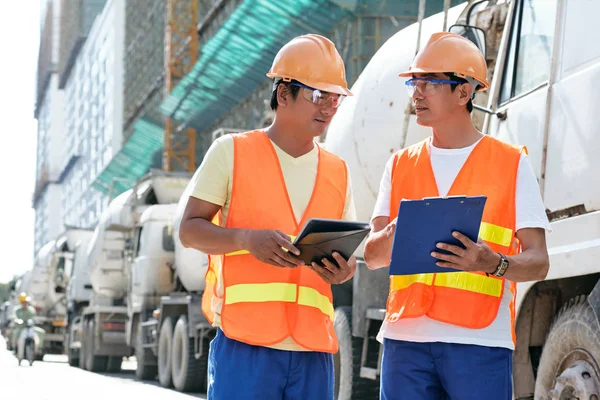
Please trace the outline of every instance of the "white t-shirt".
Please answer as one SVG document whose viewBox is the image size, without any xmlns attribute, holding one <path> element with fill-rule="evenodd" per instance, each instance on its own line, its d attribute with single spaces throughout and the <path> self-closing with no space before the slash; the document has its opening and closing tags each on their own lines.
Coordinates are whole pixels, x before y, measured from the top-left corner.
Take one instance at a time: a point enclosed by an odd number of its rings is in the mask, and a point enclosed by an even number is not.
<svg viewBox="0 0 600 400">
<path fill-rule="evenodd" d="M 512 299 L 512 295 L 507 281 L 497 318 L 488 327 L 481 329 L 471 329 L 441 322 L 431 319 L 426 316 L 415 318 L 405 318 L 393 323 L 384 322 L 377 338 L 381 343 L 384 338 L 416 342 L 440 342 L 481 345 L 492 347 L 502 347 L 514 349 L 509 304 Z M 550 226 L 541 197 L 538 183 L 529 158 L 523 153 L 521 157 L 518 169 L 516 189 L 516 231 L 523 228 L 543 228 L 550 232 Z M 436 148 L 430 143 L 430 152 L 432 168 L 434 173 L 440 196 L 446 196 L 452 184 L 477 142 L 469 147 L 457 149 L 448 149 Z M 393 155 L 387 163 L 380 185 L 379 193 L 372 218 L 390 215 L 391 172 L 393 160 Z"/>
</svg>

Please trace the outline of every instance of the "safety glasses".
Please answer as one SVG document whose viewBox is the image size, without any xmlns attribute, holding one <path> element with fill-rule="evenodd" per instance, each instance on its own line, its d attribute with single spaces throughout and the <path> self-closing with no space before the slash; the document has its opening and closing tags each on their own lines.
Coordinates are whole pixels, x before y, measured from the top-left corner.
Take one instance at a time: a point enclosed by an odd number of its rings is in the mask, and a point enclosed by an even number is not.
<svg viewBox="0 0 600 400">
<path fill-rule="evenodd" d="M 424 96 L 432 96 L 441 93 L 443 89 L 443 84 L 461 84 L 465 82 L 462 82 L 451 80 L 436 79 L 426 78 L 413 78 L 406 81 L 405 86 L 409 96 L 412 97 L 415 91 L 416 90 Z"/>
<path fill-rule="evenodd" d="M 345 97 L 344 95 L 322 91 L 321 90 L 310 87 L 298 82 L 291 82 L 290 84 L 301 88 L 300 91 L 303 97 L 307 100 L 316 105 L 321 106 L 325 106 L 329 104 L 334 108 L 338 108 L 342 102 Z"/>
</svg>

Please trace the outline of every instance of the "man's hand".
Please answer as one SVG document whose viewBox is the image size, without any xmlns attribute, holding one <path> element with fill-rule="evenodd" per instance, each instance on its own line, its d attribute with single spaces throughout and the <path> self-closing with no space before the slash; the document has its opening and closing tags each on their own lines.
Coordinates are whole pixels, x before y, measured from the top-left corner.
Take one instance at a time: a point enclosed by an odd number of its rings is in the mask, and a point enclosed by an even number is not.
<svg viewBox="0 0 600 400">
<path fill-rule="evenodd" d="M 453 254 L 448 255 L 432 251 L 431 256 L 440 260 L 435 265 L 446 268 L 452 268 L 468 272 L 484 272 L 491 273 L 495 271 L 499 264 L 501 259 L 499 255 L 480 239 L 476 243 L 472 241 L 466 236 L 458 232 L 453 232 L 453 236 L 465 246 L 465 250 L 459 246 L 452 245 L 444 243 L 438 243 L 435 247 L 448 251 Z"/>
<path fill-rule="evenodd" d="M 248 230 L 244 236 L 244 243 L 243 248 L 250 252 L 254 257 L 263 262 L 280 267 L 296 267 L 300 265 L 304 265 L 303 261 L 296 257 L 300 252 L 292 243 L 288 235 L 278 230 Z"/>
<path fill-rule="evenodd" d="M 347 261 L 338 253 L 334 251 L 333 256 L 339 266 L 338 267 L 327 259 L 325 258 L 322 259 L 322 265 L 313 262 L 309 267 L 314 271 L 326 282 L 330 284 L 341 284 L 352 278 L 356 270 L 356 258 L 353 256 Z"/>
<path fill-rule="evenodd" d="M 374 218 L 371 222 L 372 229 L 366 241 L 364 253 L 364 260 L 368 268 L 372 270 L 389 266 L 391 257 L 392 246 L 396 228 L 397 218 L 390 222 L 388 217 L 381 216 Z"/>
</svg>

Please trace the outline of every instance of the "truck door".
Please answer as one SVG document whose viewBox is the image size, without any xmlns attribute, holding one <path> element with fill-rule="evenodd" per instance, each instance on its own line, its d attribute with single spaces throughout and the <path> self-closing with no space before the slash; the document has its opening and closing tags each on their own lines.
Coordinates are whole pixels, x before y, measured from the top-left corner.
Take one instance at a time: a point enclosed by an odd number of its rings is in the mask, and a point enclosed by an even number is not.
<svg viewBox="0 0 600 400">
<path fill-rule="evenodd" d="M 530 159 L 539 180 L 542 170 L 542 154 L 546 113 L 546 105 L 555 36 L 556 11 L 558 0 L 516 0 L 511 22 L 511 31 L 505 31 L 505 40 L 500 52 L 504 52 L 504 64 L 496 66 L 495 81 L 500 80 L 500 84 L 493 84 L 491 96 L 493 109 L 505 115 L 504 119 L 495 114 L 490 116 L 488 133 L 501 140 L 511 143 L 526 145 L 529 151 Z"/>
</svg>

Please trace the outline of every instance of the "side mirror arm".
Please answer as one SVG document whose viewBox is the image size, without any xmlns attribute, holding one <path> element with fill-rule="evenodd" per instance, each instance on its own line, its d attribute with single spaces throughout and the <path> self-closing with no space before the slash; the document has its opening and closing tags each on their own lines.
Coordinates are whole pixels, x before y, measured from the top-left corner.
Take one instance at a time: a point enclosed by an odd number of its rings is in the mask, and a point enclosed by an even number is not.
<svg viewBox="0 0 600 400">
<path fill-rule="evenodd" d="M 507 118 L 507 114 L 504 110 L 504 112 L 495 112 L 487 108 L 473 103 L 473 108 L 483 112 L 491 115 L 495 115 L 497 117 L 501 120 L 505 120 Z"/>
</svg>

